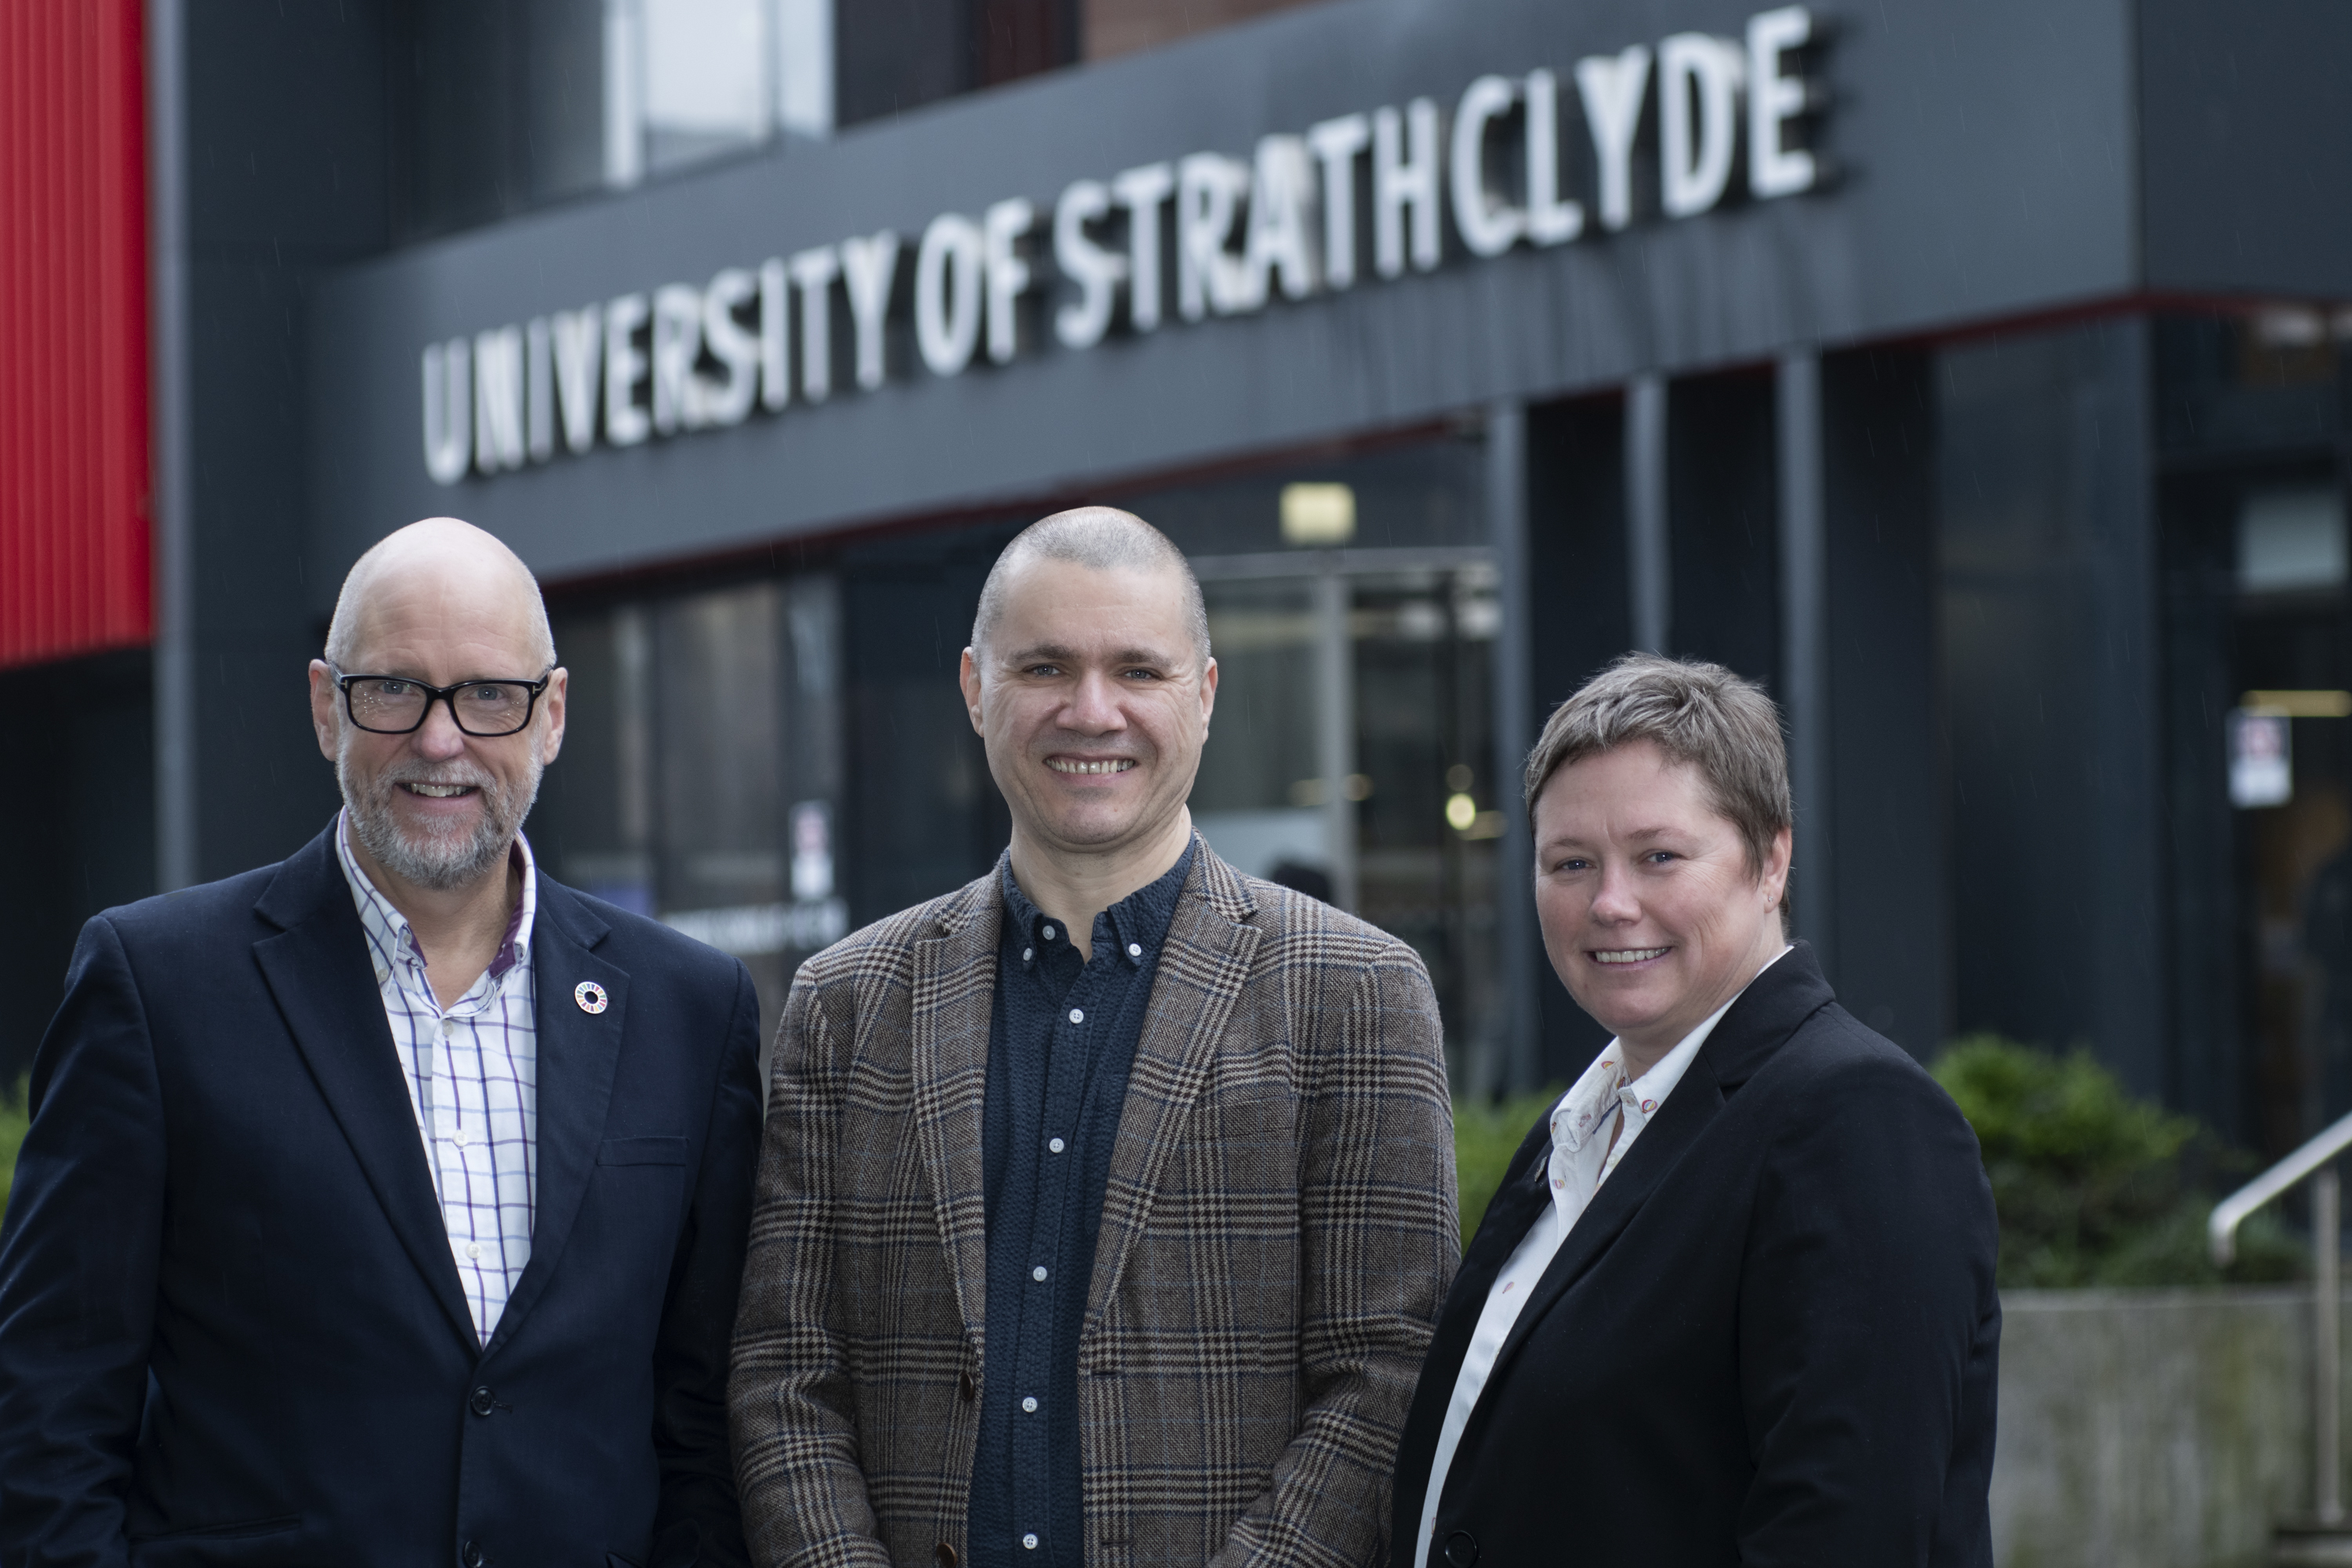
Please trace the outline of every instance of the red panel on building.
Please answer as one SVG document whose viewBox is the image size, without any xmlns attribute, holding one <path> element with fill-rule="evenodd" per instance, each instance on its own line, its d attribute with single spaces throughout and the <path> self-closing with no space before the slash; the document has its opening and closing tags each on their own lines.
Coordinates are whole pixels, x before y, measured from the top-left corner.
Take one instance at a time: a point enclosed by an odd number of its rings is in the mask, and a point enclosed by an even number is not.
<svg viewBox="0 0 2352 1568">
<path fill-rule="evenodd" d="M 141 0 L 7 0 L 0 5 L 0 668 L 148 641 L 151 634 L 149 348 L 142 37 Z"/>
</svg>

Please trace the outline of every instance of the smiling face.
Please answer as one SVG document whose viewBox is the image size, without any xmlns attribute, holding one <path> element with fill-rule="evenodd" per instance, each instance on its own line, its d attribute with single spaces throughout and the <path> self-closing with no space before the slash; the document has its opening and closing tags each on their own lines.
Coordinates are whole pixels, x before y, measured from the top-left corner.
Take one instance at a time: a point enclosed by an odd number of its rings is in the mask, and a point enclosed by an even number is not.
<svg viewBox="0 0 2352 1568">
<path fill-rule="evenodd" d="M 984 645 L 965 650 L 961 678 L 972 723 L 984 741 L 992 774 L 1011 807 L 1016 836 L 1060 857 L 1115 856 L 1153 846 L 1180 830 L 1213 709 L 1218 670 L 1204 658 L 1187 625 L 1188 586 L 1175 569 L 1090 566 L 1036 555 L 1015 567 Z"/>
<path fill-rule="evenodd" d="M 1630 1074 L 1639 1075 L 1743 987 L 1783 946 L 1778 910 L 1790 865 L 1790 834 L 1780 830 L 1762 868 L 1749 865 L 1736 825 L 1717 811 L 1697 768 L 1671 761 L 1654 742 L 1643 740 L 1560 767 L 1548 782 L 1535 804 L 1536 899 L 1548 954 L 1578 1005 L 1623 1041 Z"/>
<path fill-rule="evenodd" d="M 358 846 L 373 866 L 414 887 L 443 891 L 469 886 L 500 872 L 517 831 L 534 801 L 542 771 L 561 749 L 568 674 L 555 669 L 526 730 L 503 737 L 473 737 L 457 729 L 446 702 L 434 702 L 422 727 L 403 736 L 372 732 L 354 726 L 328 664 L 314 660 L 310 668 L 312 716 L 321 751 L 333 760 Z M 341 667 L 343 673 L 395 676 L 443 687 L 476 680 L 537 680 L 549 662 L 534 584 L 496 542 L 442 531 L 420 536 L 367 569 Z"/>
</svg>

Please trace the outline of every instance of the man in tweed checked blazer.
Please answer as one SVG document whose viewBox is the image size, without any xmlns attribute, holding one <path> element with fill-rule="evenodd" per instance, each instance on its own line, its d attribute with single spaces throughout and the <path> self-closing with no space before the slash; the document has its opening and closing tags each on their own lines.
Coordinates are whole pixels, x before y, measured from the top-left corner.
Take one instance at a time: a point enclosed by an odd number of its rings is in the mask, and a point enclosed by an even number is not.
<svg viewBox="0 0 2352 1568">
<path fill-rule="evenodd" d="M 1192 833 L 1187 806 L 1218 683 L 1199 587 L 1176 547 L 1129 513 L 1087 508 L 1043 520 L 1009 545 L 984 586 L 961 683 L 1014 825 L 1006 857 L 973 884 L 859 931 L 802 967 L 780 1026 L 734 1355 L 730 1409 L 747 1536 L 759 1563 L 1083 1568 L 1083 1564 L 1377 1564 L 1387 1558 L 1388 1472 L 1413 1384 L 1458 1255 L 1450 1121 L 1439 1019 L 1423 963 L 1408 945 L 1321 902 L 1235 872 Z"/>
</svg>

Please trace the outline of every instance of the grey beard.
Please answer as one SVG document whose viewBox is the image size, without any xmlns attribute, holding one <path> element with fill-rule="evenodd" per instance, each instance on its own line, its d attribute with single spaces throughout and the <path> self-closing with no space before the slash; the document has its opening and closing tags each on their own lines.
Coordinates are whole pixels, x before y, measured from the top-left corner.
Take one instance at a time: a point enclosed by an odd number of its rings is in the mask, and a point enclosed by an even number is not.
<svg viewBox="0 0 2352 1568">
<path fill-rule="evenodd" d="M 338 749 L 337 776 L 355 836 L 377 864 L 411 885 L 440 892 L 475 884 L 507 858 L 520 825 L 535 802 L 543 766 L 533 754 L 525 786 L 518 791 L 471 767 L 438 768 L 415 763 L 392 768 L 367 782 L 364 794 L 350 765 L 351 731 L 346 727 Z M 480 820 L 469 833 L 429 833 L 417 840 L 405 836 L 392 816 L 392 794 L 400 783 L 466 784 L 479 788 L 484 807 Z"/>
</svg>

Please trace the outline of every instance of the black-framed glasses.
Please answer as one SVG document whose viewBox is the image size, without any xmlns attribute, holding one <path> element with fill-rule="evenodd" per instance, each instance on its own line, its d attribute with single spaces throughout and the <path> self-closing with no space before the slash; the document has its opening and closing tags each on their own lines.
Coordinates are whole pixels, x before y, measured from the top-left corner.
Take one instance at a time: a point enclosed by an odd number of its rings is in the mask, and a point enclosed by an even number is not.
<svg viewBox="0 0 2352 1568">
<path fill-rule="evenodd" d="M 359 729 L 379 734 L 406 734 L 422 727 L 436 701 L 446 702 L 459 731 L 478 738 L 494 738 L 517 733 L 530 725 L 537 701 L 551 680 L 551 670 L 535 680 L 474 680 L 448 687 L 437 687 L 403 677 L 334 673 L 352 721 Z"/>
</svg>

